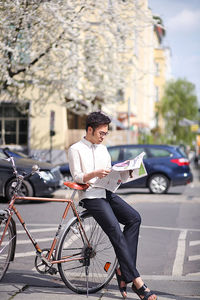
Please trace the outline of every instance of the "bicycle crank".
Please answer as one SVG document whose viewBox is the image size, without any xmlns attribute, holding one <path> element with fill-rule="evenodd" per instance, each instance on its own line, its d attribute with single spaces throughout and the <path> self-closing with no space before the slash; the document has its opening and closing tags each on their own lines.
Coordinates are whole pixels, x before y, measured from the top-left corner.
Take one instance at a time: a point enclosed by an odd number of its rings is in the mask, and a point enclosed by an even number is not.
<svg viewBox="0 0 200 300">
<path fill-rule="evenodd" d="M 35 259 L 35 267 L 38 272 L 42 274 L 50 273 L 48 274 L 52 275 L 55 275 L 57 273 L 57 269 L 51 266 L 53 265 L 51 263 L 47 258 L 50 250 L 48 249 L 42 249 L 42 250 L 41 254 L 36 256 Z M 51 259 L 53 259 L 53 255 L 52 254 Z"/>
</svg>

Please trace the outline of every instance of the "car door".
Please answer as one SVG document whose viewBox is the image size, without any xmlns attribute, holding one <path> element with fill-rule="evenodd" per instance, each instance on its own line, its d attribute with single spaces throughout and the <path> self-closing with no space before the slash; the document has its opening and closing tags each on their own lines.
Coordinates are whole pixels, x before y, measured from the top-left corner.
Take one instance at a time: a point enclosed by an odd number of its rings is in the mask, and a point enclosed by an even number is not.
<svg viewBox="0 0 200 300">
<path fill-rule="evenodd" d="M 147 153 L 146 152 L 145 147 L 141 145 L 126 145 L 128 146 L 123 146 L 123 160 L 129 160 L 134 158 L 141 153 L 143 152 Z M 136 180 L 132 181 L 129 182 L 121 185 L 122 188 L 135 188 L 144 187 L 146 186 L 146 182 L 147 176 L 140 178 Z M 143 160 L 144 162 L 146 168 L 146 154 L 145 155 Z"/>
</svg>

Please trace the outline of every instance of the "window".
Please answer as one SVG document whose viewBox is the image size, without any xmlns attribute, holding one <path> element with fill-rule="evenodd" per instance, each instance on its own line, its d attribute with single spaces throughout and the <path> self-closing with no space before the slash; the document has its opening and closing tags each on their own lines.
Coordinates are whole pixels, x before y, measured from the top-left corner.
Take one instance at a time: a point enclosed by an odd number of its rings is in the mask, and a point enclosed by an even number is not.
<svg viewBox="0 0 200 300">
<path fill-rule="evenodd" d="M 0 140 L 1 144 L 7 145 L 14 144 L 26 145 L 27 144 L 28 134 L 28 115 L 29 114 L 20 112 L 20 111 L 15 104 L 2 103 L 1 105 L 0 103 Z M 28 106 L 28 105 L 25 106 L 27 112 Z"/>
<path fill-rule="evenodd" d="M 159 102 L 159 87 L 157 86 L 155 86 L 155 101 L 158 102 Z"/>
<path fill-rule="evenodd" d="M 159 64 L 160 63 L 155 62 L 155 76 L 159 76 L 160 75 Z"/>
<path fill-rule="evenodd" d="M 156 148 L 152 148 L 150 149 L 149 147 L 148 152 L 150 157 L 169 157 L 173 155 L 168 151 L 168 150 Z"/>
<path fill-rule="evenodd" d="M 68 129 L 85 129 L 86 116 L 84 115 L 81 116 L 74 113 L 68 110 L 67 111 L 67 115 Z"/>
<path fill-rule="evenodd" d="M 132 148 L 130 147 L 128 148 L 124 148 L 124 160 L 129 160 L 134 158 L 145 150 L 144 149 L 143 147 L 139 148 L 140 147 L 136 148 Z"/>
<path fill-rule="evenodd" d="M 109 154 L 110 152 L 111 160 L 112 161 L 119 161 L 120 159 L 120 150 L 122 149 L 118 148 L 108 148 Z"/>
</svg>

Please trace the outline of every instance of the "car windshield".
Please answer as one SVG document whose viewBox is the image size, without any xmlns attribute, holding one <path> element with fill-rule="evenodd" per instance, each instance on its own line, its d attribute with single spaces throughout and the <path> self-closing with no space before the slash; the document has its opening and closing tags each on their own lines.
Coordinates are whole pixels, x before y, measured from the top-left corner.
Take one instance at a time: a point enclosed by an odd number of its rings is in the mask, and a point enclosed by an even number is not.
<svg viewBox="0 0 200 300">
<path fill-rule="evenodd" d="M 27 158 L 29 157 L 25 154 L 21 152 L 15 151 L 13 151 L 13 155 L 14 154 L 20 157 Z M 12 156 L 12 151 L 11 154 Z"/>
</svg>

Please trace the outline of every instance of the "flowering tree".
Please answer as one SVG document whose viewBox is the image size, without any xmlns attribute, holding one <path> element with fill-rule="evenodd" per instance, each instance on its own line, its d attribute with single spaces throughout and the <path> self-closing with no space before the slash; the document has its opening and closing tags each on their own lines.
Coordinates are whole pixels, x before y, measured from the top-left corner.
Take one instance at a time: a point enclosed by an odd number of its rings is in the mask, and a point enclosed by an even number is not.
<svg viewBox="0 0 200 300">
<path fill-rule="evenodd" d="M 0 2 L 0 99 L 14 101 L 22 104 L 27 102 L 40 103 L 40 107 L 47 103 L 50 99 L 64 104 L 70 109 L 81 113 L 90 106 L 100 105 L 104 102 L 114 101 L 119 93 L 125 87 L 125 75 L 134 62 L 127 54 L 131 46 L 126 43 L 128 37 L 134 44 L 136 26 L 139 26 L 138 34 L 143 26 L 149 26 L 152 21 L 134 1 L 127 3 L 114 0 L 97 1 L 93 0 L 6 0 Z M 133 19 L 133 15 L 138 18 L 138 22 Z"/>
</svg>

